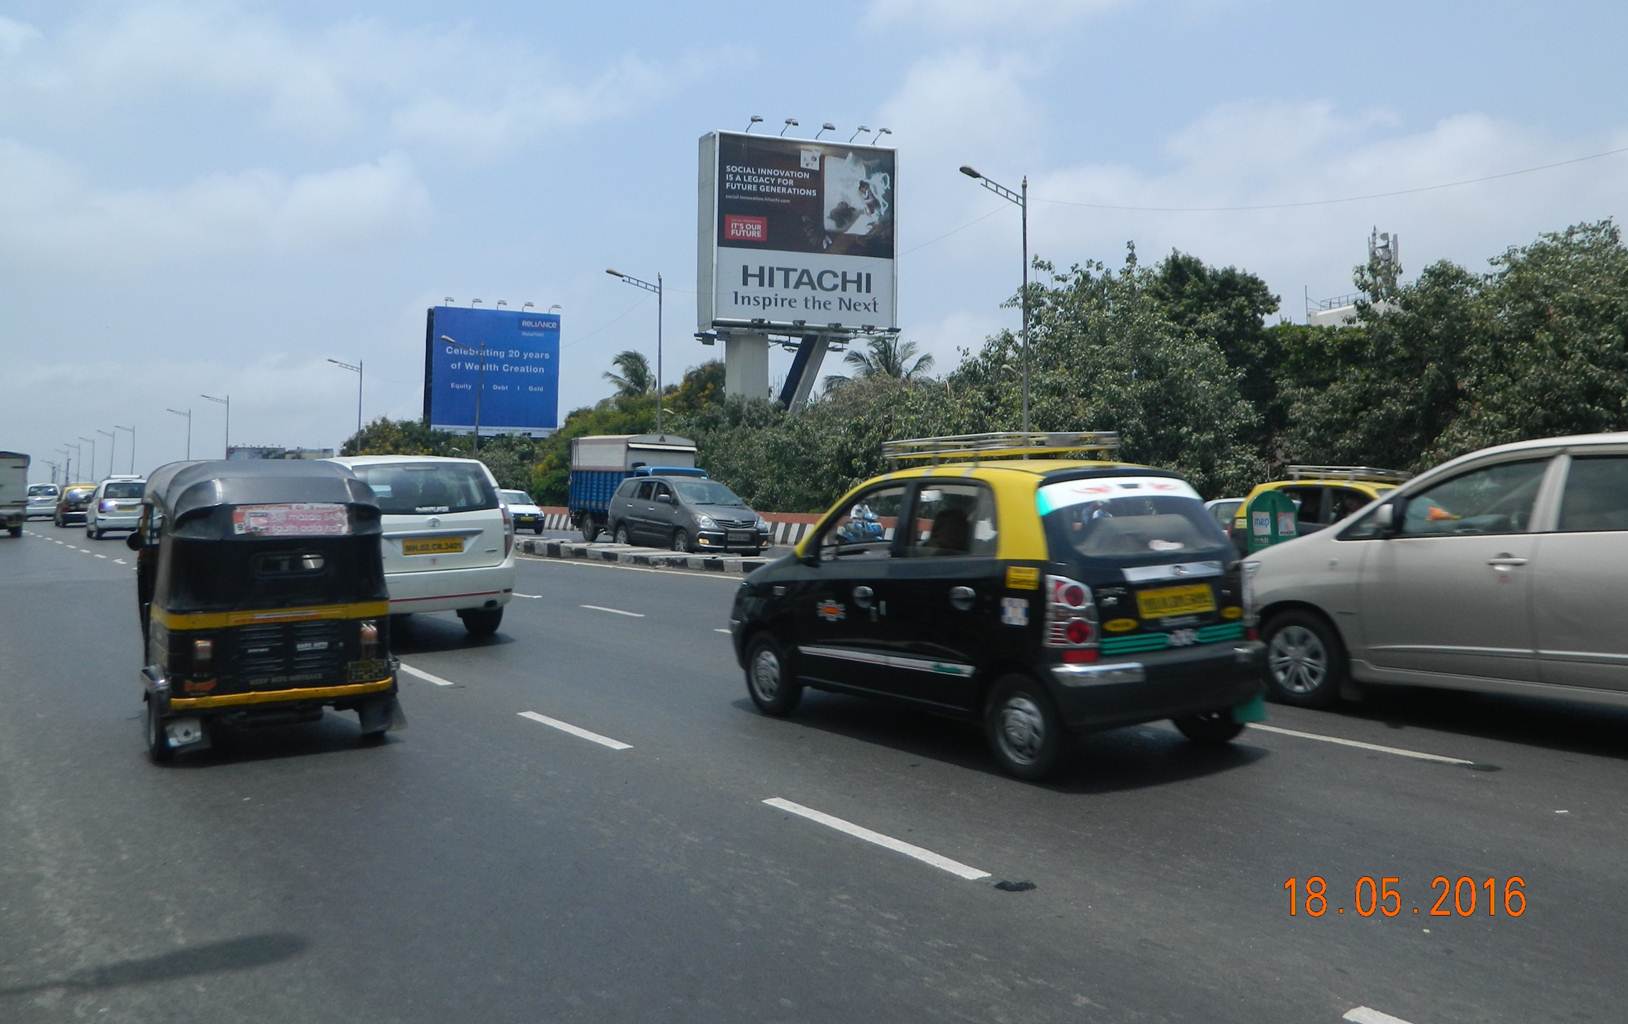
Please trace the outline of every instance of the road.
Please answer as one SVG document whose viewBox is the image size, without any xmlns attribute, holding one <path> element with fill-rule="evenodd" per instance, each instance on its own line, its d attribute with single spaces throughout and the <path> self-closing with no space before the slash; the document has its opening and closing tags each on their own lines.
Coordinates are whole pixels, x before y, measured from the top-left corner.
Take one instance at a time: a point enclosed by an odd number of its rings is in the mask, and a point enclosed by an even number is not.
<svg viewBox="0 0 1628 1024">
<path fill-rule="evenodd" d="M 813 693 L 795 718 L 774 721 L 753 712 L 722 629 L 736 580 L 723 576 L 527 560 L 499 636 L 472 644 L 451 616 L 420 616 L 399 639 L 408 727 L 381 746 L 358 746 L 354 716 L 329 715 L 318 725 L 238 734 L 219 749 L 157 769 L 142 752 L 133 574 L 123 544 L 37 523 L 0 550 L 0 672 L 7 696 L 0 746 L 0 1021 L 922 1021 L 1459 1022 L 1621 1020 L 1622 844 L 1628 833 L 1628 716 L 1553 704 L 1400 692 L 1340 714 L 1280 708 L 1226 751 L 1195 750 L 1163 723 L 1089 738 L 1055 785 L 1027 785 L 994 772 L 976 728 Z M 1436 875 L 1525 879 L 1524 916 L 1430 917 Z M 1356 878 L 1397 875 L 1403 913 L 1391 919 L 1354 912 Z M 1288 915 L 1287 877 L 1329 879 L 1328 913 Z"/>
</svg>

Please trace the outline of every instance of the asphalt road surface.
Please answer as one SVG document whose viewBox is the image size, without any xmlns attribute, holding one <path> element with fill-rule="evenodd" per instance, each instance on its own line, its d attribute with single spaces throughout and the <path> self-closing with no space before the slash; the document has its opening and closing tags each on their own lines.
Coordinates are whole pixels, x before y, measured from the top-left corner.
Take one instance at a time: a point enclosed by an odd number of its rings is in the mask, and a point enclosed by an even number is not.
<svg viewBox="0 0 1628 1024">
<path fill-rule="evenodd" d="M 216 750 L 158 769 L 142 752 L 133 570 L 123 544 L 33 522 L 23 538 L 0 545 L 0 1022 L 835 1021 L 1354 1022 L 1619 1021 L 1623 1019 L 1623 845 L 1628 836 L 1628 716 L 1555 704 L 1401 692 L 1339 714 L 1276 708 L 1229 750 L 1195 750 L 1163 723 L 1085 740 L 1056 785 L 1028 785 L 995 772 L 976 728 L 813 693 L 797 717 L 774 721 L 753 712 L 722 630 L 736 580 L 726 576 L 526 560 L 499 636 L 472 644 L 452 616 L 420 616 L 399 640 L 408 728 L 381 746 L 358 746 L 355 716 L 330 714 L 320 724 L 238 734 Z M 1359 876 L 1397 876 L 1399 916 L 1359 916 L 1354 891 Z M 1433 875 L 1476 880 L 1474 916 L 1433 916 Z M 1326 878 L 1327 912 L 1290 916 L 1285 879 Z M 1505 915 L 1503 880 L 1524 878 L 1525 914 Z M 1487 877 L 1497 879 L 1496 915 L 1485 914 Z"/>
</svg>

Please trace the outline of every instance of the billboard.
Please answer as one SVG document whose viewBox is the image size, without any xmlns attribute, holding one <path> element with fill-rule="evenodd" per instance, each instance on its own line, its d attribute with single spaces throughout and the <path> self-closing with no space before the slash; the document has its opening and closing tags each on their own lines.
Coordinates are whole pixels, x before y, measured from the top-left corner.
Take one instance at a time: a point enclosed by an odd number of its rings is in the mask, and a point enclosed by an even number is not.
<svg viewBox="0 0 1628 1024">
<path fill-rule="evenodd" d="M 478 395 L 480 433 L 547 434 L 557 427 L 560 316 L 526 311 L 435 306 L 427 311 L 424 399 L 424 418 L 432 429 L 472 434 L 475 428 Z"/>
<path fill-rule="evenodd" d="M 766 328 L 788 333 L 809 333 L 829 327 L 872 331 L 896 327 L 895 287 L 897 159 L 893 149 L 714 131 L 700 137 L 698 324 L 701 331 L 721 326 Z"/>
</svg>

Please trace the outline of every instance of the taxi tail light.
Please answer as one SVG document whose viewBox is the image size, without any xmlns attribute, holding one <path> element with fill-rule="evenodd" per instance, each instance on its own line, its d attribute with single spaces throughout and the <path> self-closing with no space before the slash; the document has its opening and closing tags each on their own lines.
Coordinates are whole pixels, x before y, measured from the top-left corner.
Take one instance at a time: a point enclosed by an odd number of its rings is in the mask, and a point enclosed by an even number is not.
<svg viewBox="0 0 1628 1024">
<path fill-rule="evenodd" d="M 1097 644 L 1097 611 L 1091 589 L 1084 584 L 1069 578 L 1055 575 L 1047 575 L 1046 582 L 1045 647 L 1066 649 L 1065 660 L 1069 660 L 1071 653 L 1089 651 L 1093 661 Z"/>
<path fill-rule="evenodd" d="M 504 537 L 504 558 L 508 557 L 512 550 L 515 538 L 515 528 L 513 515 L 509 507 L 505 504 L 500 504 L 503 523 Z"/>
<path fill-rule="evenodd" d="M 374 659 L 378 657 L 380 645 L 380 633 L 376 620 L 365 620 L 360 623 L 360 646 L 359 651 L 361 659 Z"/>
</svg>

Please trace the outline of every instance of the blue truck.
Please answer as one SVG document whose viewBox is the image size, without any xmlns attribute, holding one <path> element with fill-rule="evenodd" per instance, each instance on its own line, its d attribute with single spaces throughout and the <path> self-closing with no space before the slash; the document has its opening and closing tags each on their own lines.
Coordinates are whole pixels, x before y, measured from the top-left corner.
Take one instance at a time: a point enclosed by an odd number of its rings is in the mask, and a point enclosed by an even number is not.
<svg viewBox="0 0 1628 1024">
<path fill-rule="evenodd" d="M 610 499 L 622 481 L 641 469 L 695 469 L 697 449 L 693 441 L 674 435 L 646 435 L 597 435 L 574 438 L 571 443 L 571 466 L 568 497 L 568 511 L 572 522 L 589 542 L 595 540 L 606 527 Z"/>
</svg>

